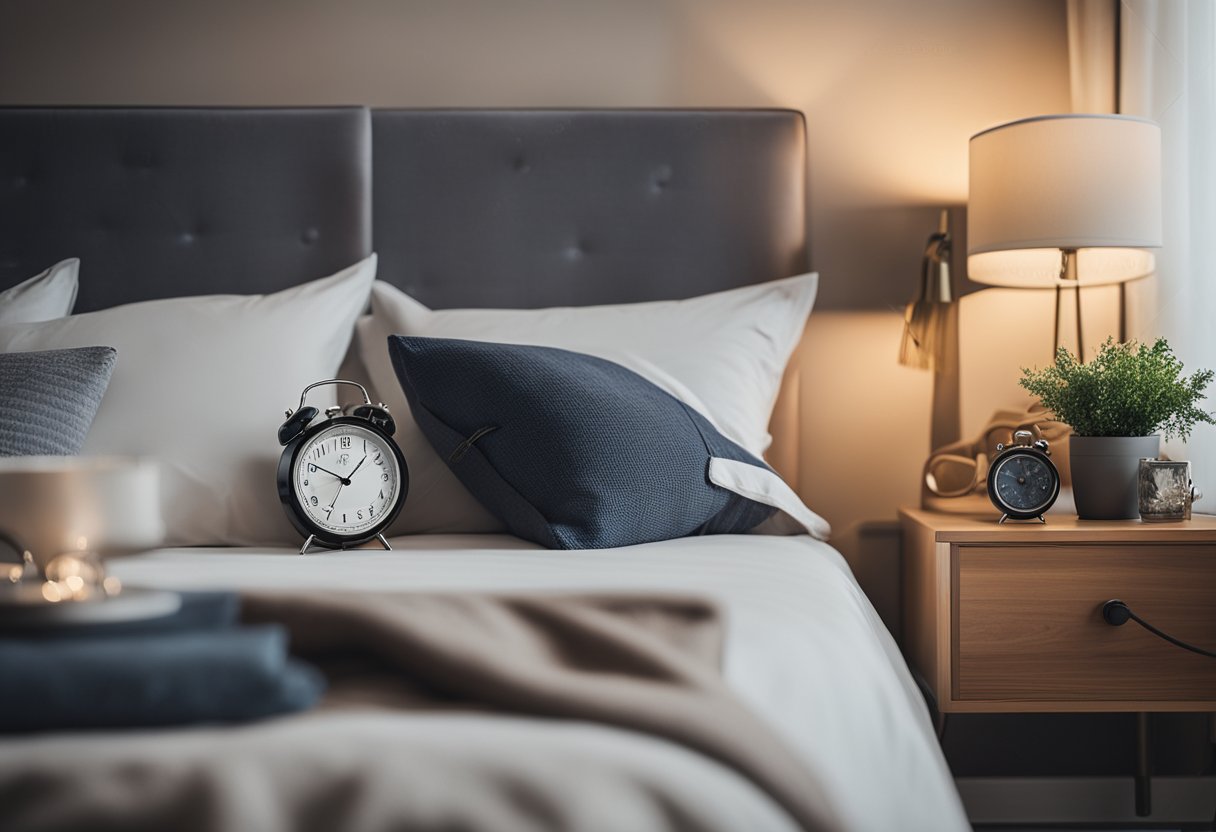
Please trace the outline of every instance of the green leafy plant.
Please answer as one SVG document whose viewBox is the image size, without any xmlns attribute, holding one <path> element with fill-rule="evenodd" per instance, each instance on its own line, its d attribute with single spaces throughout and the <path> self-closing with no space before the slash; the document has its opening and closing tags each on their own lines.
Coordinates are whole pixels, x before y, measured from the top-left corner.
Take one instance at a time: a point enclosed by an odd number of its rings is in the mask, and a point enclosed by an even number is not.
<svg viewBox="0 0 1216 832">
<path fill-rule="evenodd" d="M 1183 367 L 1164 338 L 1160 338 L 1151 346 L 1136 342 L 1117 343 L 1109 337 L 1091 362 L 1083 363 L 1065 348 L 1058 349 L 1054 365 L 1034 371 L 1024 368 L 1019 384 L 1041 401 L 1044 406 L 1081 436 L 1146 436 L 1161 432 L 1167 439 L 1176 436 L 1186 439 L 1198 423 L 1216 424 L 1213 415 L 1200 408 L 1205 389 L 1213 378 L 1212 370 L 1201 370 L 1188 377 L 1182 375 Z"/>
</svg>

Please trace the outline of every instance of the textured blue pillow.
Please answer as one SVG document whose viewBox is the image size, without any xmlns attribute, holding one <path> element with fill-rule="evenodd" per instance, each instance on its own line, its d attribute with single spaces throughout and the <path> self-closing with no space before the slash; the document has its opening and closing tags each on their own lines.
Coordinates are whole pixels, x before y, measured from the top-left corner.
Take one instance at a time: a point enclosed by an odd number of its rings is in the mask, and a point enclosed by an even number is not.
<svg viewBox="0 0 1216 832">
<path fill-rule="evenodd" d="M 0 456 L 55 455 L 75 455 L 81 450 L 108 385 L 117 358 L 114 348 L 98 346 L 70 349 L 0 354 Z"/>
<path fill-rule="evenodd" d="M 744 532 L 768 518 L 775 510 L 710 483 L 707 475 L 711 457 L 721 457 L 764 467 L 764 463 L 721 435 L 704 417 L 636 373 L 610 361 L 561 349 L 445 339 L 391 336 L 388 348 L 413 414 L 425 436 L 473 495 L 515 534 L 551 548 L 570 549 L 616 547 L 698 534 Z"/>
</svg>

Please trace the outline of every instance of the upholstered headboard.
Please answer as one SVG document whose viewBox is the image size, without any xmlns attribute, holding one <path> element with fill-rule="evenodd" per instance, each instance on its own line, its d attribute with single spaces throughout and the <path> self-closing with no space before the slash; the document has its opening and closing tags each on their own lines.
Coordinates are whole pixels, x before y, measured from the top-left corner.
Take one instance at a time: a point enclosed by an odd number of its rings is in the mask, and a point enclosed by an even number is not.
<svg viewBox="0 0 1216 832">
<path fill-rule="evenodd" d="M 168 108 L 0 108 L 0 291 L 69 256 L 82 258 L 77 312 L 159 297 L 273 291 L 337 271 L 376 250 L 380 256 L 379 276 L 434 307 L 582 305 L 685 297 L 788 276 L 807 269 L 805 127 L 801 112 L 786 110 L 378 110 L 344 107 L 296 109 Z M 788 385 L 774 417 L 772 462 L 793 482 L 796 465 L 796 390 Z"/>
<path fill-rule="evenodd" d="M 70 255 L 82 258 L 79 312 L 150 298 L 224 292 L 267 292 L 336 271 L 377 249 L 381 276 L 433 306 L 507 306 L 578 305 L 683 297 L 786 276 L 806 270 L 805 129 L 801 113 L 785 110 L 381 110 L 348 107 L 296 109 L 166 108 L 0 108 L 0 290 Z"/>
<path fill-rule="evenodd" d="M 77 312 L 146 299 L 216 293 L 263 293 L 329 274 L 366 256 L 371 250 L 371 136 L 368 110 L 357 107 L 318 109 L 0 108 L 0 290 L 18 282 L 69 256 L 82 260 Z"/>
<path fill-rule="evenodd" d="M 630 302 L 686 297 L 797 274 L 807 269 L 805 205 L 805 128 L 802 114 L 791 110 L 373 110 L 374 245 L 380 257 L 379 275 L 431 306 L 530 307 Z"/>
</svg>

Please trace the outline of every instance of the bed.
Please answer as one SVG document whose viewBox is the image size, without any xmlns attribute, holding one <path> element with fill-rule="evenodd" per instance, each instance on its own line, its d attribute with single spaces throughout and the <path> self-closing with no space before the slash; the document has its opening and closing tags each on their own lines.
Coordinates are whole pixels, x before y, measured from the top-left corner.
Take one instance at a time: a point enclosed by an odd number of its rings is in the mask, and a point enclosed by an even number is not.
<svg viewBox="0 0 1216 832">
<path fill-rule="evenodd" d="M 270 292 L 329 273 L 377 251 L 378 277 L 434 308 L 580 306 L 683 298 L 782 278 L 806 270 L 805 130 L 801 114 L 784 110 L 655 111 L 467 111 L 334 109 L 258 110 L 0 109 L 0 216 L 0 290 L 68 253 L 83 261 L 77 313 L 153 298 Z M 791 814 L 735 769 L 669 740 L 594 722 L 481 712 L 333 711 L 239 727 L 21 737 L 0 743 L 0 802 L 32 828 L 69 828 L 84 817 L 122 822 L 116 806 L 156 800 L 139 774 L 151 759 L 171 773 L 164 820 L 181 829 L 799 829 Z M 127 584 L 188 590 L 492 593 L 695 593 L 723 606 L 726 628 L 722 673 L 730 689 L 798 758 L 840 829 L 966 829 L 966 821 L 921 699 L 895 644 L 837 552 L 812 536 L 708 535 L 603 550 L 551 551 L 504 534 L 415 534 L 392 538 L 392 551 L 321 552 L 302 558 L 290 547 L 172 547 L 113 562 L 113 572 Z M 774 418 L 770 462 L 791 481 L 818 472 L 798 472 L 792 373 Z M 37 786 L 53 773 L 71 772 L 92 786 L 67 815 L 48 810 Z M 310 771 L 310 795 L 284 802 L 277 781 L 285 769 Z"/>
</svg>

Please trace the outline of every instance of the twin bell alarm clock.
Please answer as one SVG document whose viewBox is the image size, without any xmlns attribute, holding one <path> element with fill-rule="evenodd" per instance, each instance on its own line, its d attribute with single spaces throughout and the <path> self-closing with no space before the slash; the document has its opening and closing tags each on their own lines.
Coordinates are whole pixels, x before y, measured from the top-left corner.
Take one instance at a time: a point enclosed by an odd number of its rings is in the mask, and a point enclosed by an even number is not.
<svg viewBox="0 0 1216 832">
<path fill-rule="evenodd" d="M 405 459 L 393 438 L 395 423 L 384 404 L 372 404 L 365 387 L 355 382 L 331 378 L 305 387 L 296 410 L 286 410 L 286 420 L 278 430 L 278 442 L 284 446 L 277 472 L 279 498 L 291 523 L 306 539 L 300 554 L 305 554 L 314 543 L 332 549 L 349 549 L 377 538 L 386 550 L 391 548 L 382 532 L 398 516 L 408 493 L 409 477 Z M 364 400 L 361 404 L 327 407 L 321 420 L 318 408 L 304 404 L 310 390 L 325 385 L 350 385 L 359 388 Z"/>
<path fill-rule="evenodd" d="M 1000 524 L 1009 519 L 1045 521 L 1042 515 L 1055 503 L 1060 491 L 1060 474 L 1051 459 L 1047 440 L 1041 439 L 1035 440 L 1030 430 L 1015 431 L 1011 443 L 998 445 L 987 475 L 987 493 L 994 506 L 1002 512 Z"/>
</svg>

